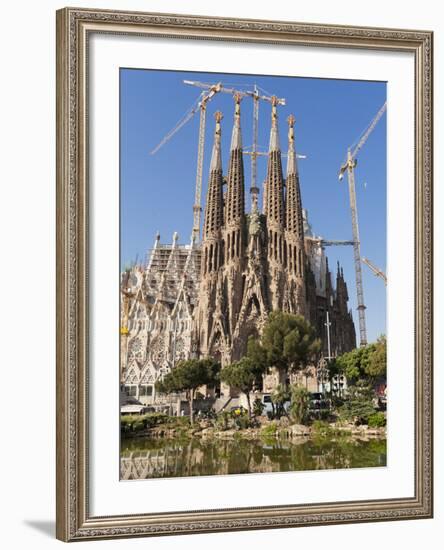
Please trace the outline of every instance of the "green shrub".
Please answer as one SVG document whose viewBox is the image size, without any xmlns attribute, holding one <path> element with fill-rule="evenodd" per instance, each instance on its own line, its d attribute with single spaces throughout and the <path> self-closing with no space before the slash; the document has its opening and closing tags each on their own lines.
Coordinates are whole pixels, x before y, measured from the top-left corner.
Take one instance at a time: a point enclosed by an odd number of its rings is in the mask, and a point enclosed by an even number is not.
<svg viewBox="0 0 444 550">
<path fill-rule="evenodd" d="M 230 420 L 231 420 L 231 415 L 229 411 L 221 411 L 217 416 L 215 424 L 218 429 L 224 430 L 228 429 Z"/>
<path fill-rule="evenodd" d="M 363 381 L 358 381 L 358 383 L 349 389 L 349 394 L 343 404 L 338 411 L 340 419 L 344 421 L 352 421 L 357 424 L 367 424 L 369 418 L 375 414 L 375 408 L 373 402 L 374 393 L 370 386 Z"/>
<path fill-rule="evenodd" d="M 246 429 L 251 427 L 252 425 L 251 419 L 249 418 L 248 413 L 244 413 L 234 418 L 235 427 L 236 426 L 240 429 Z"/>
<path fill-rule="evenodd" d="M 132 431 L 137 432 L 141 431 L 145 429 L 146 429 L 146 421 L 142 418 L 138 418 L 140 419 L 135 420 L 132 425 Z"/>
<path fill-rule="evenodd" d="M 282 384 L 278 384 L 271 395 L 271 399 L 274 406 L 275 416 L 280 419 L 282 415 L 287 415 L 285 408 L 285 403 L 289 401 L 291 396 L 290 393 L 290 389 L 286 385 Z"/>
<path fill-rule="evenodd" d="M 168 421 L 170 417 L 163 413 L 150 413 L 145 415 L 127 415 L 121 416 L 120 422 L 121 428 L 122 433 L 129 434 L 132 432 L 136 432 L 151 428 L 157 425 L 164 423 Z"/>
<path fill-rule="evenodd" d="M 157 412 L 159 413 L 151 413 L 143 416 L 146 422 L 146 426 L 150 427 L 168 422 L 169 420 L 173 418 L 163 413 Z"/>
<path fill-rule="evenodd" d="M 291 398 L 290 413 L 292 420 L 299 424 L 303 424 L 307 422 L 309 413 L 310 395 L 306 388 L 299 386 L 292 386 L 291 391 Z"/>
<path fill-rule="evenodd" d="M 125 434 L 131 433 L 132 429 L 132 425 L 134 421 L 134 417 L 132 416 L 123 416 L 122 415 L 120 424 L 121 426 L 121 432 Z"/>
<path fill-rule="evenodd" d="M 265 406 L 261 401 L 259 398 L 256 398 L 253 403 L 253 414 L 256 416 L 261 416 L 265 407 Z"/>
<path fill-rule="evenodd" d="M 386 424 L 386 418 L 383 412 L 377 412 L 368 417 L 368 426 L 371 428 L 375 428 L 384 427 Z"/>
<path fill-rule="evenodd" d="M 190 423 L 190 418 L 187 416 L 179 416 L 177 417 L 169 417 L 168 419 L 168 423 L 173 425 L 177 427 L 184 428 L 189 427 Z"/>
<path fill-rule="evenodd" d="M 322 436 L 327 436 L 331 434 L 332 430 L 332 429 L 328 422 L 326 422 L 322 420 L 315 420 L 312 425 L 312 429 L 315 435 Z"/>
<path fill-rule="evenodd" d="M 269 437 L 276 436 L 278 430 L 278 426 L 276 422 L 271 422 L 271 423 L 265 426 L 261 429 L 260 435 L 265 437 Z"/>
</svg>

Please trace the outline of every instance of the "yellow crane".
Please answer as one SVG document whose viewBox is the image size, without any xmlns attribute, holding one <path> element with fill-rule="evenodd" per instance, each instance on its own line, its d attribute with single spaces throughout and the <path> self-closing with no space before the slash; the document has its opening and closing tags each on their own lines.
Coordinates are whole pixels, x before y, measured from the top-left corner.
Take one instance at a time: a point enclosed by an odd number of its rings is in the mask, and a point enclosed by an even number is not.
<svg viewBox="0 0 444 550">
<path fill-rule="evenodd" d="M 207 86 L 205 93 L 202 91 L 197 101 L 185 114 L 174 127 L 173 129 L 169 131 L 156 147 L 150 153 L 154 154 L 178 132 L 194 115 L 198 111 L 200 111 L 197 164 L 196 178 L 195 199 L 193 207 L 193 224 L 192 237 L 195 242 L 199 241 L 200 231 L 201 203 L 202 173 L 203 171 L 204 147 L 206 116 L 206 110 L 208 102 L 219 92 L 228 90 L 223 87 L 221 82 Z M 184 81 L 184 83 L 193 85 L 198 84 L 191 81 Z M 236 90 L 230 90 L 233 94 Z"/>
<path fill-rule="evenodd" d="M 206 110 L 208 102 L 218 93 L 226 93 L 236 96 L 244 97 L 248 96 L 252 98 L 254 102 L 253 113 L 253 145 L 251 154 L 252 172 L 252 181 L 251 192 L 257 196 L 256 175 L 256 163 L 258 154 L 257 149 L 258 118 L 259 108 L 259 100 L 271 102 L 275 101 L 279 105 L 285 105 L 285 99 L 261 94 L 255 84 L 253 91 L 239 90 L 225 86 L 220 82 L 212 84 L 196 81 L 183 80 L 184 84 L 191 85 L 203 89 L 198 99 L 173 128 L 164 137 L 159 143 L 150 153 L 154 154 L 167 142 L 200 110 L 200 114 L 196 176 L 195 191 L 195 198 L 193 208 L 193 223 L 192 238 L 197 243 L 200 237 L 201 203 L 202 178 L 203 170 L 205 137 L 206 115 Z"/>
<path fill-rule="evenodd" d="M 382 270 L 376 266 L 369 260 L 363 256 L 362 261 L 362 262 L 368 266 L 370 270 L 374 273 L 374 275 L 380 278 L 381 278 L 384 282 L 387 287 L 387 277 L 385 273 Z"/>
<path fill-rule="evenodd" d="M 347 152 L 347 160 L 341 167 L 339 173 L 339 181 L 343 179 L 345 173 L 347 172 L 352 223 L 354 256 L 358 311 L 360 335 L 360 346 L 365 346 L 367 343 L 367 336 L 366 327 L 364 298 L 360 249 L 360 244 L 358 218 L 356 199 L 354 171 L 357 164 L 356 156 L 365 143 L 378 122 L 386 110 L 387 103 L 385 102 L 371 122 L 365 131 L 354 149 L 349 148 Z"/>
</svg>

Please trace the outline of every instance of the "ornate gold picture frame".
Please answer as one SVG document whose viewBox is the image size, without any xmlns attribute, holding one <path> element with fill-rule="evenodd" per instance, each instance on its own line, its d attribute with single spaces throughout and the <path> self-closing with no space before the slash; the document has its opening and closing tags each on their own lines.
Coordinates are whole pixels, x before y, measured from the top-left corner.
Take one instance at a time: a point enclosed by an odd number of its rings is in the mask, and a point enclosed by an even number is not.
<svg viewBox="0 0 444 550">
<path fill-rule="evenodd" d="M 432 212 L 432 32 L 424 31 L 309 24 L 272 21 L 261 21 L 165 14 L 157 14 L 67 8 L 57 11 L 57 504 L 57 538 L 64 541 L 109 538 L 213 532 L 359 522 L 430 518 L 433 512 L 432 467 Z M 298 46 L 409 53 L 414 56 L 415 72 L 414 95 L 414 236 L 414 345 L 414 492 L 411 497 L 279 505 L 201 509 L 197 500 L 194 509 L 171 512 L 165 509 L 149 513 L 96 516 L 91 513 L 89 455 L 89 352 L 91 335 L 89 331 L 89 221 L 94 215 L 94 206 L 89 200 L 89 89 L 88 70 L 90 38 L 94 33 L 133 37 L 161 37 L 183 40 Z"/>
</svg>

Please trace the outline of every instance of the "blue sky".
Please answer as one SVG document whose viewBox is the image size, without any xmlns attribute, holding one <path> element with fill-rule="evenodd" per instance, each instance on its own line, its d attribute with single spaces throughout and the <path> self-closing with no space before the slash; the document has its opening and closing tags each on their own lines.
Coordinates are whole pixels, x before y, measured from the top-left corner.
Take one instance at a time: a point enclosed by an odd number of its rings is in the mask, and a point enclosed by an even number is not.
<svg viewBox="0 0 444 550">
<path fill-rule="evenodd" d="M 386 99 L 386 83 L 378 82 L 165 71 L 121 69 L 121 265 L 125 266 L 136 259 L 143 260 L 159 230 L 162 242 L 171 242 L 173 232 L 178 231 L 180 243 L 189 243 L 192 228 L 199 117 L 198 113 L 153 156 L 150 152 L 172 128 L 197 99 L 201 89 L 183 84 L 184 79 L 212 83 L 221 82 L 225 85 L 242 89 L 255 83 L 269 93 L 286 99 L 286 105 L 278 109 L 281 146 L 284 153 L 287 146 L 287 117 L 291 112 L 296 116 L 295 137 L 297 152 L 308 157 L 299 161 L 299 166 L 303 206 L 308 209 L 310 222 L 316 234 L 330 240 L 350 240 L 352 235 L 347 179 L 338 182 L 337 174 L 349 146 L 356 142 Z M 383 116 L 358 156 L 358 164 L 355 172 L 361 246 L 361 253 L 385 272 L 386 268 L 386 117 Z M 216 109 L 223 111 L 222 131 L 223 167 L 227 169 L 234 105 L 231 95 L 219 93 L 208 103 L 202 197 L 204 207 Z M 364 296 L 366 305 L 368 340 L 372 341 L 386 331 L 386 290 L 383 282 L 363 265 Z M 327 252 L 331 268 L 335 273 L 337 260 L 343 266 L 356 326 L 357 316 L 352 247 L 328 247 Z M 241 105 L 241 120 L 244 149 L 252 143 L 252 100 L 244 99 Z M 265 152 L 268 145 L 270 126 L 270 104 L 261 101 L 259 119 L 259 145 Z M 247 206 L 249 210 L 250 157 L 244 155 Z M 258 181 L 260 188 L 266 172 L 266 157 L 258 157 Z"/>
</svg>

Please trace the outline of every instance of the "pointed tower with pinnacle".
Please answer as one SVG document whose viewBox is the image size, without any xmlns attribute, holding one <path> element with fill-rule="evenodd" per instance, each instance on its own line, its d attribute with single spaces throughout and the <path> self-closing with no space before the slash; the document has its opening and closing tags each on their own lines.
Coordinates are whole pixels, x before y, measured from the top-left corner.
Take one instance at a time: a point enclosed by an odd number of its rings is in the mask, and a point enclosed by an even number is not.
<svg viewBox="0 0 444 550">
<path fill-rule="evenodd" d="M 267 171 L 264 188 L 266 225 L 267 225 L 267 252 L 269 268 L 270 283 L 269 290 L 270 294 L 271 310 L 283 310 L 284 280 L 284 240 L 285 218 L 284 189 L 284 184 L 278 126 L 277 103 L 277 97 L 272 97 L 271 125 Z"/>
<path fill-rule="evenodd" d="M 283 309 L 289 312 L 304 315 L 306 302 L 305 283 L 305 267 L 306 261 L 305 257 L 303 228 L 302 205 L 298 171 L 294 141 L 294 131 L 295 117 L 291 114 L 287 119 L 289 127 L 288 136 L 287 174 L 286 183 L 284 263 L 287 271 Z"/>
<path fill-rule="evenodd" d="M 215 342 L 214 334 L 217 326 L 221 333 L 226 333 L 226 319 L 220 316 L 220 304 L 221 270 L 224 264 L 225 253 L 223 236 L 224 218 L 223 189 L 223 177 L 221 153 L 221 127 L 222 113 L 218 111 L 214 114 L 216 120 L 207 194 L 202 239 L 201 274 L 201 283 L 199 288 L 198 303 L 195 318 L 194 336 L 195 348 L 199 356 L 213 355 L 219 358 L 222 352 L 222 342 Z"/>
<path fill-rule="evenodd" d="M 245 190 L 241 127 L 241 113 L 240 108 L 241 96 L 237 93 L 234 97 L 235 104 L 234 121 L 231 141 L 225 205 L 225 223 L 224 232 L 225 254 L 225 263 L 223 279 L 224 291 L 228 301 L 228 317 L 229 335 L 231 339 L 236 327 L 241 306 L 243 291 L 243 273 L 245 266 L 245 250 L 246 246 L 245 223 Z"/>
</svg>

